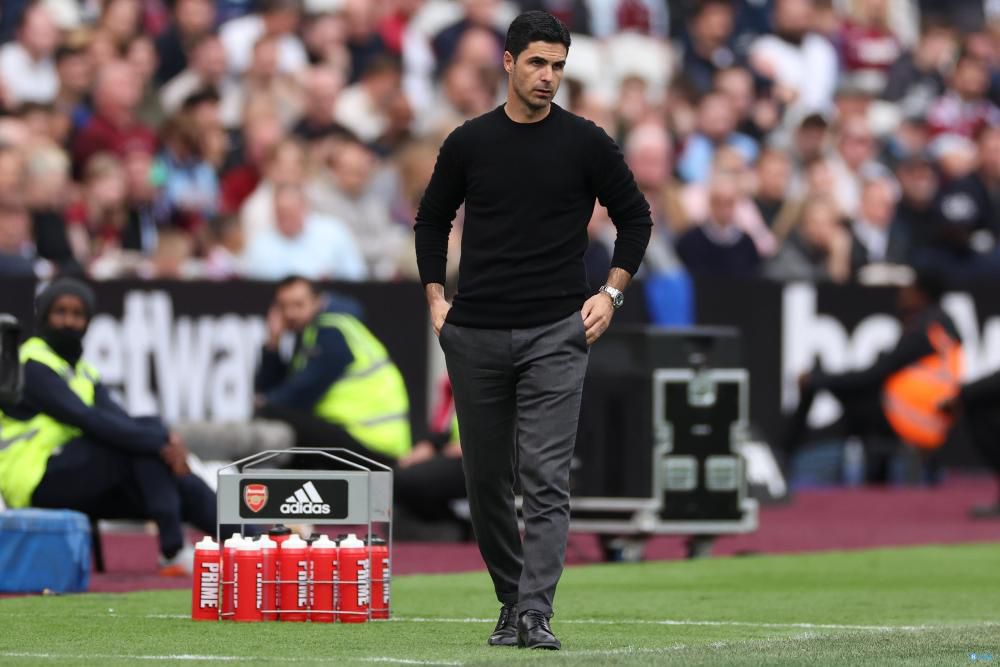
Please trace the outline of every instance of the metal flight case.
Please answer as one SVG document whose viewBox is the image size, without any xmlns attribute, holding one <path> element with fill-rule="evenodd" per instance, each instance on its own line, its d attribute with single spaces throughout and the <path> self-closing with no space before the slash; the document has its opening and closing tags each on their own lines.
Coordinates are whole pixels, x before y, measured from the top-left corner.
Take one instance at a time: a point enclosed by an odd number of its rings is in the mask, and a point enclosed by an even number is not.
<svg viewBox="0 0 1000 667">
<path fill-rule="evenodd" d="M 746 465 L 737 447 L 746 440 L 748 430 L 749 377 L 743 364 L 738 331 L 729 328 L 701 327 L 677 329 L 643 326 L 616 327 L 593 345 L 585 386 L 576 448 L 571 475 L 571 532 L 599 533 L 606 558 L 610 560 L 640 560 L 646 541 L 654 535 L 687 534 L 688 557 L 707 555 L 716 536 L 755 531 L 758 520 L 758 502 L 747 496 Z"/>
</svg>

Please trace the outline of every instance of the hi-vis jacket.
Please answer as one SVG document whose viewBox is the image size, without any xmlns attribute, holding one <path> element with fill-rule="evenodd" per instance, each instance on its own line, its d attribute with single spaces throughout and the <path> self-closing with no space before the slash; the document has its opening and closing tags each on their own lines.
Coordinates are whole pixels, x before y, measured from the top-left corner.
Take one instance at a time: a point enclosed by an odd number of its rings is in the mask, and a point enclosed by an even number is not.
<svg viewBox="0 0 1000 667">
<path fill-rule="evenodd" d="M 961 389 L 962 359 L 961 341 L 956 327 L 948 315 L 935 305 L 909 323 L 893 350 L 879 356 L 871 368 L 837 375 L 820 374 L 815 381 L 816 387 L 840 394 L 872 386 L 880 386 L 883 413 L 897 435 L 907 444 L 924 449 L 935 449 L 943 444 L 953 423 L 953 416 L 943 414 L 938 408 L 945 401 L 956 396 Z"/>
</svg>

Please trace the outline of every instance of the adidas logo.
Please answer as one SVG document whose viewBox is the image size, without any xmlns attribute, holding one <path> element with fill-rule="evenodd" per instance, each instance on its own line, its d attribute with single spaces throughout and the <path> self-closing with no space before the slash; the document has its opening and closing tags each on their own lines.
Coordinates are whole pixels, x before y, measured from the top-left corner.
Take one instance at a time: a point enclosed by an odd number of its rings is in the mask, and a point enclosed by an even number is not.
<svg viewBox="0 0 1000 667">
<path fill-rule="evenodd" d="M 290 495 L 280 507 L 281 512 L 287 514 L 328 514 L 331 512 L 330 505 L 325 503 L 312 482 L 308 481 L 291 496 Z"/>
</svg>

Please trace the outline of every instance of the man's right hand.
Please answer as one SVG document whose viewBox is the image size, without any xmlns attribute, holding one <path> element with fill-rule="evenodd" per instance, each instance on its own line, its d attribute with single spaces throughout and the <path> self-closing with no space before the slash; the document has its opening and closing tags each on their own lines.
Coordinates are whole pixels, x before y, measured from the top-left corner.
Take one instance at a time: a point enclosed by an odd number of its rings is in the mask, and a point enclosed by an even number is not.
<svg viewBox="0 0 1000 667">
<path fill-rule="evenodd" d="M 451 308 L 451 304 L 444 298 L 444 292 L 443 285 L 435 283 L 431 283 L 426 286 L 426 293 L 428 301 L 431 321 L 435 334 L 439 336 L 447 315 Z"/>
<path fill-rule="evenodd" d="M 435 302 L 430 305 L 430 312 L 432 324 L 434 328 L 435 334 L 439 336 L 447 315 L 451 308 L 451 304 L 443 299 Z"/>
</svg>

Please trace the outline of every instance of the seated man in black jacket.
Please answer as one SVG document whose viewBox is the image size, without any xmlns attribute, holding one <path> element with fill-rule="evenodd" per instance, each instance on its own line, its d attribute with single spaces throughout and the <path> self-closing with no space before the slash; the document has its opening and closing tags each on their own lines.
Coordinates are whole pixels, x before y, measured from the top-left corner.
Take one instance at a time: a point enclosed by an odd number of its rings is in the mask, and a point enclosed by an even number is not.
<svg viewBox="0 0 1000 667">
<path fill-rule="evenodd" d="M 830 391 L 843 407 L 843 415 L 824 435 L 840 438 L 855 436 L 870 440 L 901 441 L 928 456 L 944 443 L 953 421 L 951 416 L 940 410 L 941 404 L 957 395 L 960 386 L 961 344 L 956 326 L 939 304 L 943 291 L 941 279 L 936 274 L 920 273 L 913 284 L 900 288 L 897 307 L 904 327 L 901 336 L 894 349 L 880 355 L 870 368 L 837 374 L 827 373 L 818 367 L 800 378 L 801 400 L 787 427 L 783 444 L 789 460 L 804 439 L 807 418 L 816 394 L 823 390 Z M 885 469 L 868 476 L 873 481 L 887 481 Z"/>
<path fill-rule="evenodd" d="M 23 398 L 18 404 L 0 406 L 0 491 L 8 505 L 75 509 L 96 518 L 150 519 L 158 525 L 162 574 L 191 574 L 194 551 L 183 543 L 182 522 L 187 520 L 206 533 L 216 532 L 216 498 L 210 488 L 187 468 L 187 450 L 179 438 L 169 432 L 157 418 L 132 419 L 112 398 L 92 365 L 82 360 L 83 338 L 95 309 L 95 298 L 90 288 L 75 279 L 60 278 L 39 295 L 36 305 L 37 336 L 26 340 L 19 349 L 24 372 Z"/>
</svg>

